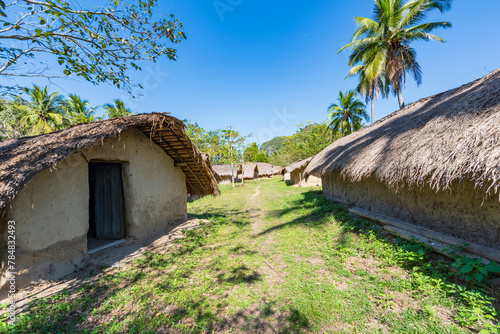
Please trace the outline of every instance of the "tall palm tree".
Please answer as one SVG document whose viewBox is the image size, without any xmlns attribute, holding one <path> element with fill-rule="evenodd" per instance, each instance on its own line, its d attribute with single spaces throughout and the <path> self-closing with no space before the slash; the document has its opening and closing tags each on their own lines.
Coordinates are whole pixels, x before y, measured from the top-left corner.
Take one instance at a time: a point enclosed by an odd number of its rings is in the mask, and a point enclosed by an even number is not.
<svg viewBox="0 0 500 334">
<path fill-rule="evenodd" d="M 330 122 L 328 126 L 334 133 L 340 133 L 342 137 L 348 135 L 355 131 L 360 130 L 363 126 L 363 120 L 369 121 L 369 117 L 365 109 L 365 105 L 363 102 L 356 98 L 356 93 L 353 89 L 345 93 L 340 90 L 338 100 L 339 104 L 331 104 L 328 109 Z"/>
<path fill-rule="evenodd" d="M 365 97 L 366 102 L 371 101 L 371 115 L 370 119 L 372 125 L 375 118 L 374 108 L 375 109 L 374 105 L 375 99 L 377 99 L 381 96 L 386 98 L 389 92 L 389 87 L 385 76 L 381 70 L 375 72 L 371 72 L 368 63 L 363 65 L 357 65 L 351 68 L 350 72 L 348 73 L 348 77 L 353 76 L 358 76 L 358 84 L 356 88 L 356 92 Z"/>
<path fill-rule="evenodd" d="M 29 96 L 28 107 L 25 109 L 21 118 L 21 124 L 30 134 L 34 135 L 43 134 L 63 129 L 69 125 L 70 123 L 62 108 L 63 102 L 63 97 L 57 92 L 53 93 L 49 96 L 47 87 L 42 88 L 36 85 L 31 89 L 26 90 Z"/>
<path fill-rule="evenodd" d="M 422 80 L 422 70 L 416 59 L 416 51 L 409 45 L 414 41 L 428 41 L 435 40 L 444 43 L 443 39 L 430 33 L 436 28 L 448 28 L 452 26 L 450 22 L 434 22 L 428 23 L 424 22 L 428 14 L 436 9 L 443 13 L 451 8 L 452 0 L 375 0 L 374 11 L 374 19 L 356 17 L 357 29 L 350 43 L 343 47 L 339 52 L 347 48 L 353 49 L 350 58 L 350 65 L 372 63 L 373 68 L 382 67 L 385 75 L 390 83 L 393 93 L 397 95 L 400 108 L 404 108 L 404 102 L 402 90 L 406 83 L 406 74 L 411 74 L 419 86 Z"/>
<path fill-rule="evenodd" d="M 134 114 L 130 109 L 126 108 L 125 107 L 124 102 L 119 99 L 115 99 L 114 101 L 114 105 L 112 104 L 105 104 L 103 107 L 106 111 L 105 115 L 109 118 L 114 118 L 118 117 L 127 116 Z"/>
<path fill-rule="evenodd" d="M 94 117 L 95 108 L 89 108 L 89 102 L 86 100 L 82 100 L 81 97 L 75 94 L 70 94 L 68 99 L 64 102 L 64 108 L 66 112 L 71 118 L 72 122 L 75 124 L 92 122 L 92 121 L 96 120 L 95 115 Z"/>
</svg>

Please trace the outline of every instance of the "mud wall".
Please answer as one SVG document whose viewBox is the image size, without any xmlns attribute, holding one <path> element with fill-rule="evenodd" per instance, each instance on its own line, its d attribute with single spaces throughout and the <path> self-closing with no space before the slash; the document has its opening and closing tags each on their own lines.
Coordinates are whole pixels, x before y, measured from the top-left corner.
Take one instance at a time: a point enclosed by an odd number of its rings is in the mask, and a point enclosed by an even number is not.
<svg viewBox="0 0 500 334">
<path fill-rule="evenodd" d="M 186 217 L 187 211 L 187 193 L 184 174 L 180 168 L 174 166 L 174 161 L 157 145 L 136 128 L 132 128 L 125 131 L 115 138 L 111 138 L 71 155 L 54 168 L 41 172 L 20 192 L 7 211 L 5 220 L 16 220 L 16 233 L 17 263 L 19 271 L 18 288 L 32 281 L 43 279 L 56 279 L 62 277 L 85 264 L 87 256 L 87 233 L 89 226 L 89 198 L 88 161 L 123 162 L 122 169 L 124 192 L 126 233 L 128 238 L 138 238 L 158 231 L 165 227 L 168 222 Z M 5 284 L 5 273 L 3 269 L 0 281 L 0 288 Z M 2 252 L 2 261 L 5 261 L 5 252 Z"/>
<path fill-rule="evenodd" d="M 339 202 L 399 219 L 413 224 L 422 226 L 476 243 L 500 249 L 500 205 L 497 194 L 484 199 L 482 193 L 474 189 L 472 182 L 468 181 L 456 185 L 449 191 L 436 191 L 427 186 L 420 188 L 401 187 L 397 192 L 393 189 L 378 181 L 372 176 L 360 182 L 351 182 L 344 180 L 337 174 L 322 176 L 322 182 L 323 192 L 326 197 Z"/>
<path fill-rule="evenodd" d="M 218 180 L 218 184 L 228 184 L 232 183 L 231 177 L 230 175 L 228 176 L 223 176 L 219 177 L 222 179 L 219 181 Z M 235 177 L 235 183 L 237 179 Z"/>
<path fill-rule="evenodd" d="M 304 187 L 318 187 L 322 185 L 322 179 L 313 175 L 309 175 L 307 178 L 303 178 L 301 182 L 300 181 L 299 186 Z"/>
</svg>

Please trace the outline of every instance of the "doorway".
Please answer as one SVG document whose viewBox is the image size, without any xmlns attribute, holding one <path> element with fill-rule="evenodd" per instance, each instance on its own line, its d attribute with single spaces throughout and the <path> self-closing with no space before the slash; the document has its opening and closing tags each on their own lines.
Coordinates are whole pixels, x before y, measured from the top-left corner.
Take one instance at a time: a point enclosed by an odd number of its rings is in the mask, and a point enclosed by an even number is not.
<svg viewBox="0 0 500 334">
<path fill-rule="evenodd" d="M 89 188 L 90 192 L 89 201 L 89 229 L 87 237 L 89 253 L 114 245 L 117 240 L 125 239 L 125 223 L 123 191 L 122 172 L 122 164 L 118 163 L 96 162 L 89 162 Z"/>
</svg>

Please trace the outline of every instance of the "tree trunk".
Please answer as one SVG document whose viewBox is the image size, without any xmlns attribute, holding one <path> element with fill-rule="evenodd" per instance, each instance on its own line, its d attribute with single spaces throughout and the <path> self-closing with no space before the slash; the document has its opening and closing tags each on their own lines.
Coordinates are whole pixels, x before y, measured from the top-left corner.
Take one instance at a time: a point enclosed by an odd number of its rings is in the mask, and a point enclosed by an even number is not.
<svg viewBox="0 0 500 334">
<path fill-rule="evenodd" d="M 232 161 L 231 164 L 231 179 L 232 187 L 235 188 L 234 175 L 235 174 L 234 171 L 234 165 Z"/>
<path fill-rule="evenodd" d="M 374 122 L 374 99 L 372 96 L 371 101 L 371 124 L 375 123 Z"/>
<path fill-rule="evenodd" d="M 404 106 L 404 101 L 401 88 L 397 90 L 397 94 L 398 98 L 399 106 L 400 109 L 404 108 L 405 104 Z"/>
</svg>

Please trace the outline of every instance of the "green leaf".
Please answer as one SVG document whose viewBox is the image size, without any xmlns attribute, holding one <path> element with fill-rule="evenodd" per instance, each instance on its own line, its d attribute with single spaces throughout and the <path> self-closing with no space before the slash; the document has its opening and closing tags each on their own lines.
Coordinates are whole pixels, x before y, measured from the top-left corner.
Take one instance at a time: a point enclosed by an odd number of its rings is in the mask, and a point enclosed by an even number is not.
<svg viewBox="0 0 500 334">
<path fill-rule="evenodd" d="M 486 276 L 489 274 L 488 270 L 484 267 L 479 267 L 478 270 L 480 272 Z"/>
<path fill-rule="evenodd" d="M 484 277 L 485 276 L 481 273 L 476 273 L 475 272 L 474 277 L 478 282 L 482 282 L 482 281 Z"/>
<path fill-rule="evenodd" d="M 47 22 L 46 21 L 45 18 L 44 18 L 40 16 L 39 18 L 40 20 L 40 24 L 43 25 Z"/>
<path fill-rule="evenodd" d="M 485 266 L 486 270 L 488 270 L 490 272 L 496 273 L 500 272 L 500 265 L 499 265 L 495 262 L 492 261 Z"/>
<path fill-rule="evenodd" d="M 471 272 L 473 269 L 473 267 L 469 264 L 467 264 L 463 266 L 459 271 L 459 273 L 463 273 L 463 274 Z"/>
</svg>

